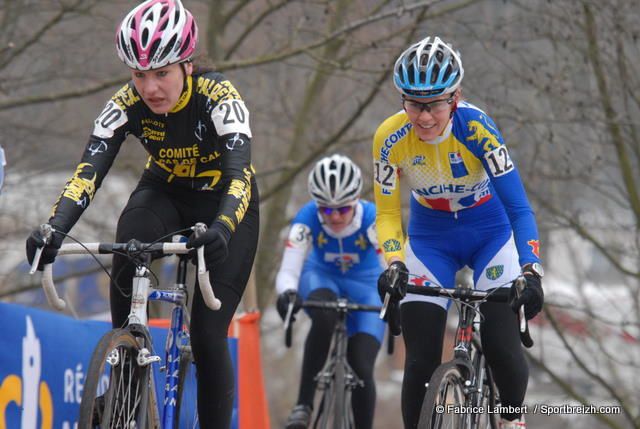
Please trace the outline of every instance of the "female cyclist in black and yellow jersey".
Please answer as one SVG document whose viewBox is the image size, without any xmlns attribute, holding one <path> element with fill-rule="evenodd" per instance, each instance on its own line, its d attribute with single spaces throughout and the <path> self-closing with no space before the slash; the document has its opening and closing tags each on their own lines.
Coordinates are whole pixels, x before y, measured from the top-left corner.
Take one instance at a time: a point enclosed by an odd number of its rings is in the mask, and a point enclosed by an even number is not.
<svg viewBox="0 0 640 429">
<path fill-rule="evenodd" d="M 95 121 L 93 131 L 75 173 L 65 186 L 48 221 L 57 231 L 42 255 L 41 264 L 52 263 L 65 235 L 73 226 L 90 203 L 110 168 L 128 134 L 136 136 L 149 154 L 145 169 L 118 221 L 116 242 L 125 242 L 133 238 L 148 242 L 199 222 L 209 225 L 207 232 L 196 239 L 192 235 L 187 245 L 191 247 L 205 246 L 205 258 L 215 293 L 223 303 L 221 310 L 213 311 L 206 307 L 197 287 L 194 294 L 191 330 L 193 351 L 197 366 L 199 421 L 202 428 L 225 428 L 230 426 L 234 386 L 233 368 L 227 347 L 227 329 L 245 288 L 252 266 L 258 238 L 258 194 L 251 162 L 249 112 L 237 90 L 222 74 L 213 72 L 195 73 L 191 59 L 198 37 L 196 22 L 179 0 L 147 0 L 135 8 L 124 18 L 117 34 L 118 57 L 131 69 L 132 80 L 113 95 Z M 124 257 L 115 255 L 113 261 L 111 295 L 111 308 L 113 327 L 121 326 L 126 320 L 130 304 L 130 291 L 134 268 Z M 37 229 L 27 240 L 27 256 L 31 263 L 36 248 L 44 242 Z"/>
</svg>

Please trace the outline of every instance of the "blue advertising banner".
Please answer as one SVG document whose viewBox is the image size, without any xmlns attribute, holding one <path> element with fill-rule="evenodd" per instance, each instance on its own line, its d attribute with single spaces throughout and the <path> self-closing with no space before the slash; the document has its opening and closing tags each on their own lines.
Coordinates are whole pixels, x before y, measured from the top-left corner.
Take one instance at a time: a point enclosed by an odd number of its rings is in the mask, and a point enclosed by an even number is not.
<svg viewBox="0 0 640 429">
<path fill-rule="evenodd" d="M 66 316 L 19 305 L 0 303 L 0 429 L 14 428 L 31 429 L 77 429 L 77 418 L 86 372 L 93 349 L 102 335 L 111 328 L 110 323 L 95 321 L 79 321 Z M 166 329 L 152 328 L 155 353 L 164 358 L 164 349 L 166 338 Z M 158 365 L 154 365 L 158 394 L 164 385 L 163 374 L 158 372 Z M 190 386 L 188 390 L 195 402 L 195 386 Z M 237 339 L 229 339 L 234 351 Z M 235 363 L 238 355 L 232 353 Z"/>
</svg>

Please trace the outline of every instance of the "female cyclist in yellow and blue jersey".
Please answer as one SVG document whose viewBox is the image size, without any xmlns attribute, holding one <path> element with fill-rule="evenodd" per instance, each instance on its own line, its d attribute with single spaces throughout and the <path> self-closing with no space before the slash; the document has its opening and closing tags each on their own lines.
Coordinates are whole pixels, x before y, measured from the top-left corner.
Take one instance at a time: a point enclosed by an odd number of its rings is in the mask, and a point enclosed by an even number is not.
<svg viewBox="0 0 640 429">
<path fill-rule="evenodd" d="M 398 267 L 407 281 L 416 285 L 454 287 L 455 272 L 466 265 L 473 269 L 475 287 L 482 290 L 510 286 L 511 281 L 523 272 L 528 284 L 514 308 L 524 304 L 527 319 L 540 312 L 543 302 L 538 236 L 534 214 L 530 207 L 517 169 L 494 122 L 485 112 L 461 99 L 460 84 L 464 74 L 459 54 L 437 37 L 428 37 L 402 52 L 394 67 L 394 84 L 402 95 L 403 110 L 387 118 L 379 127 L 374 138 L 373 152 L 375 171 L 374 192 L 377 211 L 376 225 L 379 240 L 387 262 Z M 409 294 L 404 298 L 391 286 L 386 272 L 380 276 L 379 289 L 381 296 L 388 292 L 401 301 L 400 316 L 407 351 L 402 392 L 402 409 L 405 428 L 416 428 L 426 384 L 435 368 L 440 365 L 448 299 Z M 528 369 L 521 346 L 514 312 L 505 305 L 485 303 L 481 307 L 483 318 L 481 337 L 488 362 L 494 370 L 494 375 L 504 406 L 521 406 L 528 382 Z M 400 181 L 405 182 L 411 191 L 408 236 L 405 240 L 402 226 Z M 501 422 L 504 428 L 524 428 L 524 418 L 519 414 L 504 413 Z"/>
</svg>

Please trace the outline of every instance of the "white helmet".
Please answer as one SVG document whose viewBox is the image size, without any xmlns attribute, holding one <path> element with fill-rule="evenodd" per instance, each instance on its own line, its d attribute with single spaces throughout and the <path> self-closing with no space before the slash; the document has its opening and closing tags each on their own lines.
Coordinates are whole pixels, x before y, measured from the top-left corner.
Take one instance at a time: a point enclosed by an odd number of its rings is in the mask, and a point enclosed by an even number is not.
<svg viewBox="0 0 640 429">
<path fill-rule="evenodd" d="M 336 154 L 322 159 L 314 166 L 308 177 L 308 191 L 318 205 L 333 207 L 337 207 L 344 206 L 355 201 L 359 198 L 362 188 L 361 170 L 347 156 Z"/>
</svg>

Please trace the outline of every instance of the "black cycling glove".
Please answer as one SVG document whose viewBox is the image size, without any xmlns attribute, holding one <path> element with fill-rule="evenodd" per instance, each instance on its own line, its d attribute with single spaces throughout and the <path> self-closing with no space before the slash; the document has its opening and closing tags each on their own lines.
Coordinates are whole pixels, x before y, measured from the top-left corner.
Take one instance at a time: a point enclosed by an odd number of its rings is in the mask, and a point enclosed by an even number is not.
<svg viewBox="0 0 640 429">
<path fill-rule="evenodd" d="M 53 232 L 50 241 L 43 250 L 39 261 L 38 270 L 42 271 L 44 265 L 53 263 L 60 247 L 64 239 L 64 235 L 58 232 Z M 30 266 L 33 262 L 37 248 L 43 247 L 45 243 L 44 237 L 42 235 L 40 227 L 34 229 L 26 241 L 26 257 Z"/>
<path fill-rule="evenodd" d="M 290 289 L 278 295 L 276 303 L 276 308 L 281 318 L 284 322 L 289 308 L 289 304 L 293 302 L 293 309 L 291 318 L 291 322 L 295 321 L 295 315 L 300 309 L 302 305 L 302 300 L 300 296 L 296 290 Z"/>
<path fill-rule="evenodd" d="M 205 232 L 200 234 L 196 237 L 195 233 L 190 236 L 186 244 L 186 248 L 197 248 L 204 245 L 204 256 L 207 269 L 212 270 L 226 259 L 228 255 L 228 245 L 231 235 L 231 231 L 223 224 L 219 222 L 214 222 Z"/>
<path fill-rule="evenodd" d="M 380 275 L 378 281 L 378 291 L 381 301 L 384 302 L 385 294 L 389 293 L 392 301 L 399 301 L 405 297 L 407 289 L 409 271 L 404 263 L 400 261 L 395 261 L 390 264 L 389 268 Z M 394 284 L 393 276 L 395 275 L 394 272 L 397 272 L 397 276 Z"/>
<path fill-rule="evenodd" d="M 522 291 L 519 298 L 512 300 L 511 307 L 517 313 L 521 305 L 524 305 L 525 318 L 529 320 L 535 317 L 542 309 L 544 301 L 544 294 L 541 283 L 541 278 L 538 274 L 531 270 L 526 265 L 523 268 L 523 274 L 526 280 L 526 286 Z M 512 286 L 512 296 L 516 296 L 515 283 Z"/>
</svg>

